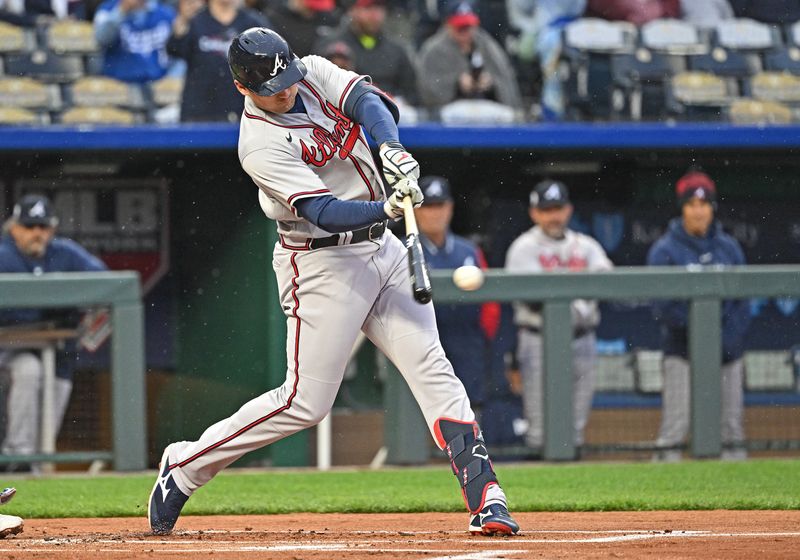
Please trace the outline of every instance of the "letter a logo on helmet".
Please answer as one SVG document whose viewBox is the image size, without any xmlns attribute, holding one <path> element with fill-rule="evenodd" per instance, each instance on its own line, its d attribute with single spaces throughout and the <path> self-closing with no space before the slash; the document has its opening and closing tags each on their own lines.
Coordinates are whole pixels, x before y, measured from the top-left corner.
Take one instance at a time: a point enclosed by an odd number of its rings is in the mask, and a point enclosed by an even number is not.
<svg viewBox="0 0 800 560">
<path fill-rule="evenodd" d="M 293 52 L 284 38 L 270 29 L 254 27 L 244 31 L 232 41 L 228 51 L 228 61 L 233 78 L 250 91 L 262 96 L 271 96 L 289 87 L 303 79 L 308 71 L 303 63 Z"/>
<path fill-rule="evenodd" d="M 287 64 L 282 60 L 280 55 L 276 55 L 274 68 L 270 74 L 271 77 L 274 77 L 278 72 L 287 68 Z"/>
</svg>

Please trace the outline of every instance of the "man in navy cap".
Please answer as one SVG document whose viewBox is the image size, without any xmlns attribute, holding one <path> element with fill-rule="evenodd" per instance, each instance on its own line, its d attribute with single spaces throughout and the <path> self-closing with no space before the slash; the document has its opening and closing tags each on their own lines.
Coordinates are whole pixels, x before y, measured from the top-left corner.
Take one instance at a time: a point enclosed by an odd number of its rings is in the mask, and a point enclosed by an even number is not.
<svg viewBox="0 0 800 560">
<path fill-rule="evenodd" d="M 500 316 L 500 309 L 498 303 L 487 303 L 480 305 L 441 304 L 434 301 L 439 336 L 446 355 L 451 362 L 456 374 L 461 380 L 472 403 L 479 406 L 486 402 L 486 391 L 491 365 L 491 345 L 497 333 Z M 418 180 L 425 197 L 423 204 L 414 211 L 420 232 L 420 239 L 427 263 L 433 269 L 455 269 L 462 266 L 476 266 L 486 269 L 486 261 L 480 248 L 473 242 L 450 231 L 454 205 L 449 182 L 445 177 L 427 176 Z"/>
<path fill-rule="evenodd" d="M 537 184 L 530 195 L 529 215 L 535 225 L 517 238 L 508 249 L 505 267 L 507 271 L 518 273 L 537 273 L 559 271 L 598 271 L 611 269 L 613 265 L 598 242 L 589 236 L 571 230 L 568 226 L 573 210 L 566 185 L 562 182 L 548 179 Z M 522 380 L 523 409 L 529 425 L 526 436 L 526 443 L 536 454 L 543 446 L 543 397 L 542 331 L 543 321 L 540 302 L 515 302 L 515 323 L 518 328 L 518 342 L 515 358 Z M 584 443 L 584 431 L 591 409 L 596 369 L 596 343 L 595 330 L 601 319 L 596 301 L 579 299 L 571 303 L 573 334 L 573 410 L 574 444 L 579 447 Z"/>
<path fill-rule="evenodd" d="M 106 271 L 105 264 L 73 241 L 55 236 L 58 219 L 48 198 L 40 195 L 27 195 L 19 200 L 2 228 L 4 234 L 0 243 L 0 273 L 25 273 L 37 275 L 50 272 Z M 40 395 L 44 372 L 41 357 L 35 350 L 0 351 L 0 367 L 10 372 L 10 388 L 7 401 L 7 424 L 2 449 L 3 455 L 30 455 L 39 452 L 40 414 Z M 72 389 L 72 352 L 63 351 L 58 354 L 54 401 L 55 434 L 58 432 Z M 47 320 L 47 311 L 40 309 L 15 309 L 0 311 L 0 323 L 7 326 L 38 323 Z M 26 465 L 20 470 L 28 470 L 30 466 Z"/>
<path fill-rule="evenodd" d="M 671 220 L 666 233 L 654 243 L 648 254 L 647 264 L 653 266 L 682 266 L 686 267 L 742 265 L 746 264 L 743 252 L 738 242 L 723 231 L 721 224 L 715 220 L 717 192 L 715 183 L 707 174 L 697 170 L 691 170 L 676 182 L 675 192 L 681 215 Z M 664 364 L 661 424 L 656 445 L 660 448 L 656 455 L 656 460 L 677 461 L 682 457 L 681 448 L 688 432 L 690 412 L 690 374 L 687 344 L 688 309 L 686 301 L 669 301 L 659 300 L 653 304 L 654 319 L 661 325 Z M 751 319 L 748 300 L 727 300 L 722 306 L 722 404 L 721 432 L 724 459 L 745 459 L 743 419 L 743 339 Z"/>
</svg>

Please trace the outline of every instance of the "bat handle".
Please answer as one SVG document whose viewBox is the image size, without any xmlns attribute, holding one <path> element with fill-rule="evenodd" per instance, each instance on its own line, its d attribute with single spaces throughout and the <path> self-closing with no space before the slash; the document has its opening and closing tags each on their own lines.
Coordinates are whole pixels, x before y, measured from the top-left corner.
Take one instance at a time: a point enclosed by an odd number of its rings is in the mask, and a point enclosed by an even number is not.
<svg viewBox="0 0 800 560">
<path fill-rule="evenodd" d="M 418 235 L 418 227 L 416 222 L 412 199 L 410 196 L 405 196 L 402 200 L 406 233 L 406 235 Z"/>
</svg>

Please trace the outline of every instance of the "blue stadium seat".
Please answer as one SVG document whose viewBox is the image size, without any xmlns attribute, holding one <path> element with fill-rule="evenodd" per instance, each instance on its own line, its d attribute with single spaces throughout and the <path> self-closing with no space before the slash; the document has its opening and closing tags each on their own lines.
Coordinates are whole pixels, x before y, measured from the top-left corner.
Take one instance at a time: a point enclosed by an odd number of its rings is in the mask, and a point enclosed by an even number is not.
<svg viewBox="0 0 800 560">
<path fill-rule="evenodd" d="M 793 74 L 800 75 L 800 49 L 796 46 L 791 46 L 787 47 L 782 47 L 768 52 L 764 54 L 764 71 L 776 71 L 789 72 Z"/>
<path fill-rule="evenodd" d="M 565 100 L 568 116 L 576 120 L 595 119 L 608 119 L 613 115 L 612 94 L 611 58 L 613 54 L 633 53 L 636 39 L 636 27 L 626 22 L 612 22 L 590 18 L 584 18 L 571 23 L 564 29 L 562 41 L 563 45 L 562 56 L 560 68 L 563 76 Z"/>
<path fill-rule="evenodd" d="M 614 54 L 611 59 L 611 70 L 615 87 L 614 105 L 618 115 L 635 120 L 657 120 L 665 117 L 665 99 L 664 84 L 671 76 L 686 69 L 686 64 L 684 56 L 654 52 L 640 47 L 634 54 Z"/>
<path fill-rule="evenodd" d="M 73 55 L 58 55 L 52 52 L 43 50 L 37 50 L 30 53 L 25 53 L 6 56 L 5 63 L 6 74 L 12 76 L 29 76 L 50 83 L 65 83 L 73 81 L 83 75 L 83 64 L 81 57 Z"/>
</svg>

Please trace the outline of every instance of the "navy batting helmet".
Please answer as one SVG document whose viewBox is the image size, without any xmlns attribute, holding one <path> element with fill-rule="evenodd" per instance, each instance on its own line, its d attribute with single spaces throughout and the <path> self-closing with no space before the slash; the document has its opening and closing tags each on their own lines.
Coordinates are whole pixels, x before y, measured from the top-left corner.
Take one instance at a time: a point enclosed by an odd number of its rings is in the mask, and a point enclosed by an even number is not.
<svg viewBox="0 0 800 560">
<path fill-rule="evenodd" d="M 271 96 L 287 88 L 303 79 L 307 72 L 307 68 L 293 52 L 284 38 L 270 29 L 255 27 L 244 31 L 233 40 L 228 51 L 228 61 L 233 77 L 246 88 L 261 96 Z"/>
</svg>

